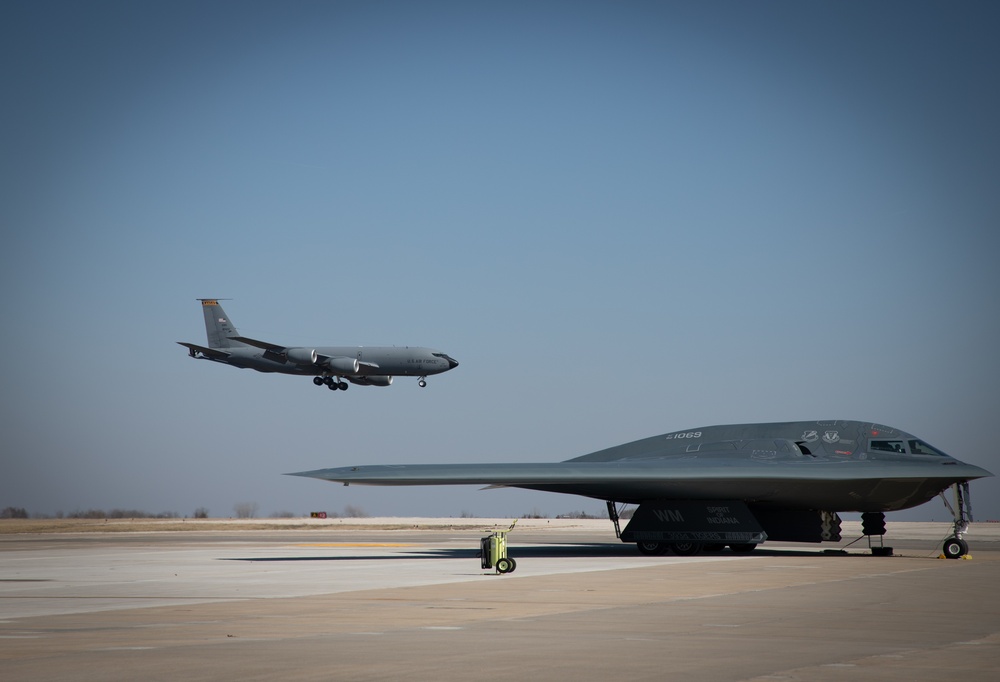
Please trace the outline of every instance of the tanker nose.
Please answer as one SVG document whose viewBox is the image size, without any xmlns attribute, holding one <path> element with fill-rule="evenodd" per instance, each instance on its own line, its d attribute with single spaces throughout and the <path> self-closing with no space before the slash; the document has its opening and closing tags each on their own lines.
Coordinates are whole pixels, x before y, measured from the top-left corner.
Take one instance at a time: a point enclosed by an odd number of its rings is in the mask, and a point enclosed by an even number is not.
<svg viewBox="0 0 1000 682">
<path fill-rule="evenodd" d="M 459 365 L 458 361 L 457 361 L 448 355 L 444 353 L 437 353 L 433 353 L 434 356 L 444 359 L 448 364 L 448 370 L 453 369 Z"/>
</svg>

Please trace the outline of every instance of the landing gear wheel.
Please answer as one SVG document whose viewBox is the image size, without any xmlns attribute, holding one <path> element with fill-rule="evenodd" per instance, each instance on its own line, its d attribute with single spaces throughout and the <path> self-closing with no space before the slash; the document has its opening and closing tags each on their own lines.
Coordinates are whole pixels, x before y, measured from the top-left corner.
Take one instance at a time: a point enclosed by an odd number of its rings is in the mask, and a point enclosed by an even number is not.
<svg viewBox="0 0 1000 682">
<path fill-rule="evenodd" d="M 512 560 L 508 558 L 502 558 L 496 561 L 495 567 L 498 573 L 503 574 L 511 572 L 514 570 L 514 564 Z"/>
<path fill-rule="evenodd" d="M 649 556 L 657 556 L 665 554 L 667 550 L 667 546 L 663 544 L 655 542 L 645 542 L 639 541 L 637 545 L 638 550 L 641 554 Z"/>
<path fill-rule="evenodd" d="M 963 539 L 955 537 L 947 539 L 943 546 L 943 552 L 946 558 L 951 559 L 957 559 L 967 554 L 968 552 L 968 545 Z"/>
<path fill-rule="evenodd" d="M 326 376 L 328 377 L 323 377 L 322 382 L 328 386 L 332 386 L 334 383 L 334 381 L 332 377 Z"/>
<path fill-rule="evenodd" d="M 752 552 L 757 546 L 755 543 L 740 543 L 736 544 L 730 544 L 729 547 L 733 552 L 743 554 Z"/>
<path fill-rule="evenodd" d="M 694 556 L 701 552 L 702 547 L 701 544 L 688 542 L 689 543 L 679 543 L 671 545 L 670 548 L 676 556 Z"/>
<path fill-rule="evenodd" d="M 957 559 L 968 554 L 968 544 L 964 541 L 962 536 L 967 531 L 972 518 L 972 514 L 968 482 L 952 484 L 955 504 L 953 508 L 943 491 L 940 495 L 946 506 L 954 517 L 954 535 L 945 540 L 943 547 L 943 553 L 946 558 Z"/>
<path fill-rule="evenodd" d="M 425 379 L 422 376 L 418 381 L 418 386 L 422 388 L 426 387 L 427 383 Z"/>
<path fill-rule="evenodd" d="M 312 380 L 315 386 L 322 386 L 324 383 L 324 379 L 319 376 L 315 377 L 314 376 Z"/>
<path fill-rule="evenodd" d="M 336 387 L 343 391 L 347 390 L 349 386 L 346 382 L 341 381 L 337 385 L 336 383 Z"/>
</svg>

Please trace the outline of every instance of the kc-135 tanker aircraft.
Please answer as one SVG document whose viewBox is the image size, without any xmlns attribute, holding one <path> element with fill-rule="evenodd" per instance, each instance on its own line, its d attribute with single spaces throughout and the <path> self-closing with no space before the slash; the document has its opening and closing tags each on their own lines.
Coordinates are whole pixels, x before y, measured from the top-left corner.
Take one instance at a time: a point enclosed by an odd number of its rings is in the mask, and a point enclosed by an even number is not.
<svg viewBox="0 0 1000 682">
<path fill-rule="evenodd" d="M 964 536 L 972 519 L 968 481 L 994 475 L 982 468 L 961 462 L 911 434 L 889 426 L 857 421 L 816 421 L 713 426 L 654 436 L 557 463 L 437 464 L 365 465 L 317 470 L 290 474 L 344 483 L 391 486 L 479 484 L 573 494 L 604 500 L 618 536 L 624 542 L 634 542 L 643 554 L 673 553 L 687 555 L 729 548 L 737 552 L 750 551 L 765 540 L 815 543 L 841 540 L 840 512 L 862 512 L 862 529 L 874 554 L 889 555 L 893 550 L 870 538 L 885 535 L 884 513 L 918 506 L 940 495 L 954 518 L 954 534 L 944 542 L 943 554 L 954 559 L 969 553 Z M 620 505 L 638 505 L 625 529 L 619 528 Z"/>
<path fill-rule="evenodd" d="M 445 372 L 458 366 L 458 362 L 443 352 L 423 347 L 287 347 L 240 336 L 231 321 L 216 299 L 199 299 L 202 305 L 209 347 L 183 342 L 177 343 L 188 348 L 190 356 L 263 372 L 312 376 L 314 385 L 325 386 L 332 390 L 347 390 L 348 386 L 344 379 L 357 385 L 376 386 L 390 386 L 394 376 L 417 376 L 419 385 L 425 388 L 427 376 Z"/>
</svg>

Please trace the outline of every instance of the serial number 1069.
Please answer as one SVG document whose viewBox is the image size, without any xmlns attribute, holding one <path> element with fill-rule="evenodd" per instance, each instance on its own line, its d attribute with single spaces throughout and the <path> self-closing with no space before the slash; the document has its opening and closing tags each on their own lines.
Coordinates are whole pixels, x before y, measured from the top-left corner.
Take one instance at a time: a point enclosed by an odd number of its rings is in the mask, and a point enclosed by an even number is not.
<svg viewBox="0 0 1000 682">
<path fill-rule="evenodd" d="M 701 431 L 695 431 L 693 432 L 686 432 L 680 433 L 670 434 L 665 437 L 667 439 L 676 439 L 699 438 L 703 435 Z"/>
</svg>

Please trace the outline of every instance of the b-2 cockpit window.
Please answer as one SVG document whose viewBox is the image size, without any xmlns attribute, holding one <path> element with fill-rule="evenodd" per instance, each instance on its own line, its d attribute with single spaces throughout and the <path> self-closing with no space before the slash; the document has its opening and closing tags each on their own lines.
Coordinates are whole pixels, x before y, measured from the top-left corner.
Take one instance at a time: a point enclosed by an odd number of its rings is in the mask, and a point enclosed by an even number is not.
<svg viewBox="0 0 1000 682">
<path fill-rule="evenodd" d="M 911 454 L 924 455 L 929 455 L 946 457 L 947 455 L 926 443 L 920 440 L 913 439 L 908 441 Z"/>
<path fill-rule="evenodd" d="M 869 451 L 877 451 L 899 453 L 905 454 L 904 442 L 901 440 L 876 440 L 874 439 L 870 441 Z"/>
</svg>

